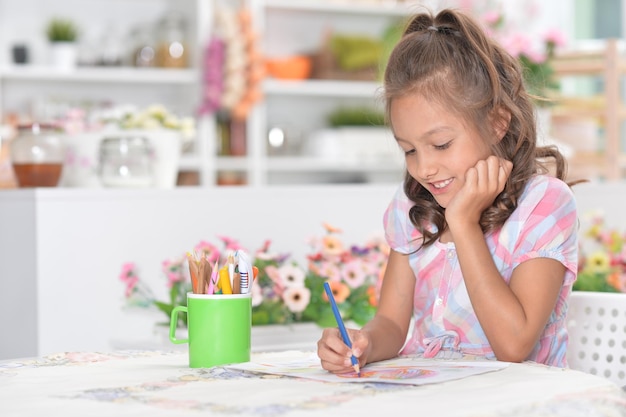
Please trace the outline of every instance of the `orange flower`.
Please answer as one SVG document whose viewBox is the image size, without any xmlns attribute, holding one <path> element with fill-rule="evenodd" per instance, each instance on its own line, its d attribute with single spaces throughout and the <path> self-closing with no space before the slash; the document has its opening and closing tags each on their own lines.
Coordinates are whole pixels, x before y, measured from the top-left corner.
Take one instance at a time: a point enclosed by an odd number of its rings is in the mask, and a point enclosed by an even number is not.
<svg viewBox="0 0 626 417">
<path fill-rule="evenodd" d="M 367 290 L 368 298 L 369 303 L 374 307 L 378 307 L 378 295 L 375 286 L 369 286 Z"/>
<path fill-rule="evenodd" d="M 343 246 L 341 241 L 337 238 L 329 235 L 330 236 L 325 236 L 322 240 L 322 252 L 328 256 L 334 256 L 339 255 L 344 251 Z"/>
<path fill-rule="evenodd" d="M 345 284 L 339 281 L 328 281 L 330 287 L 334 297 L 337 304 L 344 302 L 348 297 L 350 295 L 350 291 L 349 287 Z M 323 299 L 328 302 L 329 300 L 325 292 L 323 294 Z"/>
<path fill-rule="evenodd" d="M 608 275 L 607 279 L 607 283 L 619 291 L 623 291 L 622 286 L 620 273 L 619 272 L 615 272 Z"/>
<path fill-rule="evenodd" d="M 329 234 L 334 233 L 341 233 L 342 231 L 342 230 L 327 223 L 323 223 L 323 226 Z"/>
</svg>

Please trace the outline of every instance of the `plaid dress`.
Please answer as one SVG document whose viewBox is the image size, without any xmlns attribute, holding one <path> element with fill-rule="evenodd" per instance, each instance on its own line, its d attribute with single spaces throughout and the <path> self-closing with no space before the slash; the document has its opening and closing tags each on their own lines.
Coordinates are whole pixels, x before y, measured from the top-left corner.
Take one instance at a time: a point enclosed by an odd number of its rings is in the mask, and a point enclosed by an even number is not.
<svg viewBox="0 0 626 417">
<path fill-rule="evenodd" d="M 496 359 L 471 304 L 463 279 L 454 244 L 437 242 L 416 252 L 422 236 L 408 220 L 408 211 L 413 205 L 400 186 L 385 212 L 384 223 L 386 238 L 391 248 L 400 253 L 408 254 L 410 265 L 415 274 L 414 309 L 411 333 L 401 353 L 406 354 L 422 354 L 427 357 L 443 357 L 454 352 Z M 527 360 L 560 367 L 566 367 L 567 331 L 565 325 L 567 309 L 567 300 L 576 277 L 578 260 L 577 215 L 575 199 L 568 185 L 553 177 L 538 174 L 528 182 L 515 210 L 500 230 L 486 234 L 485 239 L 496 266 L 504 280 L 508 283 L 515 268 L 526 260 L 540 257 L 556 259 L 566 267 L 565 278 L 556 305 L 540 338 Z"/>
</svg>

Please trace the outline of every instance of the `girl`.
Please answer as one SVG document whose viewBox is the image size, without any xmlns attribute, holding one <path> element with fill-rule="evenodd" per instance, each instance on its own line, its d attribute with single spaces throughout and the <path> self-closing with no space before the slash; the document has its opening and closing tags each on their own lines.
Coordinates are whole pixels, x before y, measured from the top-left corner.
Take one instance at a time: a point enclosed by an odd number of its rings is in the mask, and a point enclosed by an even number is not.
<svg viewBox="0 0 626 417">
<path fill-rule="evenodd" d="M 391 130 L 405 155 L 407 172 L 403 186 L 396 193 L 384 215 L 385 235 L 392 249 L 383 282 L 377 316 L 360 330 L 348 330 L 353 346 L 350 350 L 343 342 L 337 329 L 325 329 L 317 345 L 322 367 L 337 374 L 351 371 L 350 355 L 357 357 L 360 366 L 404 354 L 420 354 L 426 357 L 460 357 L 464 355 L 515 362 L 529 360 L 560 367 L 566 366 L 567 333 L 564 324 L 568 298 L 577 270 L 577 214 L 572 192 L 564 181 L 565 161 L 556 148 L 537 147 L 533 104 L 523 85 L 522 70 L 515 59 L 485 34 L 478 23 L 463 13 L 447 9 L 434 16 L 426 12 L 413 17 L 392 53 L 384 77 L 386 111 Z M 547 159 L 554 161 L 555 177 L 548 175 Z"/>
</svg>

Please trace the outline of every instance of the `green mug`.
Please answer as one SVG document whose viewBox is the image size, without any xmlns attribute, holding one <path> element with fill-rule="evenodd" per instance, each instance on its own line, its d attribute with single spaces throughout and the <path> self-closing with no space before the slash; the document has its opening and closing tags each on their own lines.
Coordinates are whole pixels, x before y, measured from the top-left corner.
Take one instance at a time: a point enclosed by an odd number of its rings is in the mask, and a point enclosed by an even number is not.
<svg viewBox="0 0 626 417">
<path fill-rule="evenodd" d="M 170 341 L 176 344 L 189 343 L 189 367 L 194 368 L 206 368 L 221 365 L 246 362 L 250 360 L 251 344 L 251 294 L 214 295 L 187 293 L 187 306 L 177 306 L 171 311 L 170 331 L 169 335 Z M 179 312 L 187 313 L 188 338 L 184 339 L 175 338 Z"/>
</svg>

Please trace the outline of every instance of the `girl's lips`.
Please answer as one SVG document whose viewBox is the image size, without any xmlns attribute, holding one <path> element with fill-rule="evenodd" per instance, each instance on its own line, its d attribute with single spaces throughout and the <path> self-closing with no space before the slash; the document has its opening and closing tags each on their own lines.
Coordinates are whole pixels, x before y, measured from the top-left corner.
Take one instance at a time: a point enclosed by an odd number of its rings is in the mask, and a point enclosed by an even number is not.
<svg viewBox="0 0 626 417">
<path fill-rule="evenodd" d="M 453 180 L 454 179 L 450 178 L 442 181 L 434 182 L 429 183 L 431 191 L 431 193 L 435 194 L 439 194 L 445 192 L 449 186 L 453 181 Z"/>
</svg>

